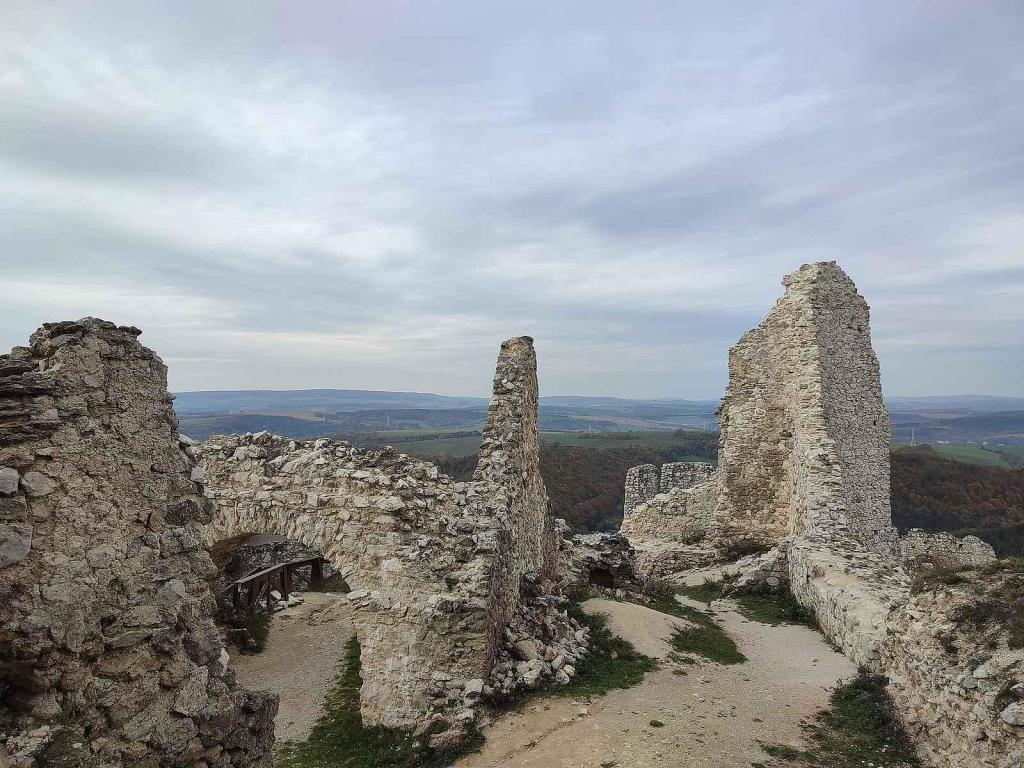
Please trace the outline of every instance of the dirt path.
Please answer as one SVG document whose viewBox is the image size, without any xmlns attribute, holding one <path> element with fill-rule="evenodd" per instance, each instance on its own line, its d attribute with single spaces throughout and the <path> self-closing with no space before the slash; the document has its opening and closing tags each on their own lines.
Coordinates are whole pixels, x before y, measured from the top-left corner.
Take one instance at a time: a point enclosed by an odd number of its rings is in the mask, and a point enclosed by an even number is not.
<svg viewBox="0 0 1024 768">
<path fill-rule="evenodd" d="M 713 604 L 720 621 L 749 661 L 728 667 L 710 663 L 686 666 L 666 660 L 639 685 L 587 701 L 547 697 L 517 713 L 507 714 L 483 730 L 487 739 L 482 751 L 458 762 L 462 768 L 613 768 L 642 768 L 656 764 L 684 768 L 746 768 L 765 757 L 757 742 L 801 744 L 800 721 L 827 704 L 828 691 L 839 679 L 853 675 L 857 670 L 846 658 L 832 650 L 816 632 L 801 626 L 770 626 L 745 620 L 726 600 Z M 584 603 L 585 610 L 609 613 L 611 629 L 650 655 L 664 657 L 670 648 L 665 641 L 679 619 L 636 606 L 595 600 Z M 681 668 L 687 675 L 672 674 Z"/>
<path fill-rule="evenodd" d="M 249 656 L 234 654 L 231 659 L 240 682 L 247 688 L 270 690 L 280 695 L 280 706 L 274 730 L 278 739 L 306 739 L 321 709 L 324 696 L 335 678 L 347 642 L 352 634 L 348 599 L 342 593 L 303 593 L 304 603 L 274 614 L 266 649 L 259 655 Z"/>
</svg>

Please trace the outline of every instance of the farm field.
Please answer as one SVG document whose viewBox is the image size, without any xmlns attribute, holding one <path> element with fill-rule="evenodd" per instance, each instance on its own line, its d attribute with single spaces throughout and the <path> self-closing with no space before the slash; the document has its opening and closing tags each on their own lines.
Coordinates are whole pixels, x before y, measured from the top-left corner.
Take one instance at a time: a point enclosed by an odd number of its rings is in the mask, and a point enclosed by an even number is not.
<svg viewBox="0 0 1024 768">
<path fill-rule="evenodd" d="M 655 449 L 668 449 L 683 444 L 684 440 L 670 430 L 639 430 L 641 431 L 592 433 L 578 432 L 540 432 L 541 445 L 551 445 L 606 449 L 615 448 L 641 447 Z M 454 457 L 474 455 L 479 450 L 480 436 L 442 437 L 427 437 L 421 440 L 408 440 L 417 435 L 418 431 L 377 433 L 380 438 L 392 443 L 397 450 L 416 456 L 428 456 L 445 455 Z M 698 457 L 688 457 L 682 460 L 704 461 Z M 443 430 L 423 431 L 435 435 Z"/>
<path fill-rule="evenodd" d="M 930 444 L 929 447 L 940 456 L 954 460 L 978 465 L 1005 468 L 1014 468 L 1007 460 L 997 452 L 979 446 L 946 444 Z M 998 451 L 1016 454 L 1020 451 L 1019 455 L 1024 456 L 1024 447 L 1017 446 L 999 447 Z M 892 447 L 897 448 L 907 447 L 910 443 L 900 442 L 894 442 Z"/>
</svg>

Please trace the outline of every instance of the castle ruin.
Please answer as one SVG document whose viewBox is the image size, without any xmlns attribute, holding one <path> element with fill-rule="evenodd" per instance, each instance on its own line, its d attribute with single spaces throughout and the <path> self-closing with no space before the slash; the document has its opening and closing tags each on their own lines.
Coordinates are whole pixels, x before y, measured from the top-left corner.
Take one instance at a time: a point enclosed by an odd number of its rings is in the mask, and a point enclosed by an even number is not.
<svg viewBox="0 0 1024 768">
<path fill-rule="evenodd" d="M 813 615 L 823 634 L 861 667 L 887 674 L 898 712 L 927 764 L 944 767 L 1013 768 L 1024 764 L 1024 712 L 1006 697 L 1010 689 L 1024 691 L 1024 650 L 1009 648 L 1005 630 L 988 627 L 981 637 L 956 625 L 957 607 L 970 603 L 972 590 L 961 586 L 946 594 L 910 594 L 910 567 L 923 559 L 971 567 L 993 562 L 993 548 L 976 538 L 912 531 L 900 536 L 892 525 L 889 495 L 889 419 L 882 400 L 877 359 L 871 346 L 868 307 L 850 279 L 833 261 L 804 266 L 782 282 L 787 291 L 760 325 L 743 336 L 729 353 L 729 384 L 719 412 L 721 428 L 718 468 L 704 481 L 693 483 L 694 473 L 666 492 L 653 465 L 631 469 L 626 482 L 627 508 L 621 528 L 637 551 L 637 564 L 646 577 L 666 577 L 717 564 L 735 591 L 788 589 Z"/>
<path fill-rule="evenodd" d="M 0 361 L 0 759 L 15 765 L 268 767 L 272 762 L 274 697 L 239 687 L 213 618 L 216 603 L 207 582 L 216 572 L 204 546 L 242 534 L 275 533 L 318 550 L 346 577 L 362 664 L 361 710 L 364 723 L 431 733 L 444 744 L 456 743 L 476 717 L 480 701 L 549 679 L 566 684 L 590 647 L 587 631 L 564 611 L 564 589 L 581 584 L 633 589 L 639 577 L 671 578 L 699 567 L 717 566 L 736 591 L 787 588 L 813 615 L 825 636 L 859 665 L 886 674 L 896 707 L 926 763 L 941 768 L 1018 768 L 1024 758 L 1024 651 L 1010 643 L 1001 624 L 974 627 L 961 618 L 965 609 L 1018 588 L 999 570 L 965 582 L 911 591 L 911 566 L 929 558 L 978 567 L 993 562 L 992 549 L 976 538 L 894 530 L 889 509 L 889 431 L 870 334 L 867 304 L 838 265 L 819 262 L 786 277 L 784 295 L 764 321 L 730 351 L 730 383 L 721 407 L 720 463 L 645 465 L 629 472 L 621 533 L 570 536 L 566 524 L 551 517 L 539 465 L 536 357 L 529 337 L 510 339 L 501 346 L 477 468 L 470 482 L 457 482 L 431 465 L 387 448 L 368 452 L 332 439 L 297 441 L 262 433 L 216 436 L 199 445 L 178 434 L 162 361 L 137 341 L 139 330 L 92 319 L 46 325 Z"/>
<path fill-rule="evenodd" d="M 587 630 L 566 615 L 554 577 L 560 546 L 538 466 L 536 359 L 531 338 L 515 338 L 502 345 L 478 467 L 472 482 L 456 483 L 429 464 L 387 449 L 366 452 L 333 440 L 293 441 L 267 434 L 220 436 L 200 445 L 179 435 L 162 361 L 137 341 L 139 331 L 90 318 L 43 326 L 25 347 L 0 358 L 0 584 L 1 755 L 20 767 L 72 758 L 84 765 L 270 766 L 276 698 L 239 689 L 213 618 L 215 603 L 207 582 L 217 572 L 203 546 L 244 533 L 277 533 L 321 551 L 347 578 L 362 663 L 361 709 L 364 723 L 411 730 L 429 727 L 447 745 L 459 740 L 483 695 L 497 695 L 550 678 L 566 684 L 587 651 Z"/>
</svg>

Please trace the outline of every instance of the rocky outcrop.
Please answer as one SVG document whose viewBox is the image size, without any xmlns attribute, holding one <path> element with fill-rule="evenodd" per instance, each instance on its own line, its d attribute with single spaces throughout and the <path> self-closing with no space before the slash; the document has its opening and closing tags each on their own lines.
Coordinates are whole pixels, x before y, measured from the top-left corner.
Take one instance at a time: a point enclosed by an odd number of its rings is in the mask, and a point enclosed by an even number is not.
<svg viewBox="0 0 1024 768">
<path fill-rule="evenodd" d="M 53 764 L 93 766 L 270 766 L 276 698 L 239 689 L 212 619 L 214 604 L 205 580 L 215 571 L 201 544 L 198 526 L 210 518 L 190 452 L 179 443 L 163 362 L 137 341 L 139 331 L 87 317 L 79 321 L 46 324 L 32 336 L 30 345 L 0 357 L 0 674 L 6 694 L 0 703 L 1 754 L 15 765 Z"/>
<path fill-rule="evenodd" d="M 542 665 L 510 676 L 507 668 L 494 672 L 513 644 L 530 636 L 537 646 L 582 653 L 586 647 L 560 606 L 563 600 L 553 582 L 559 544 L 539 468 L 537 424 L 538 397 L 535 355 L 531 340 L 523 336 L 502 344 L 494 380 L 494 391 L 476 473 L 470 483 L 455 482 L 432 465 L 388 449 L 366 451 L 332 440 L 296 441 L 267 434 L 214 437 L 195 448 L 208 481 L 215 514 L 203 533 L 208 544 L 247 533 L 269 533 L 293 539 L 323 554 L 341 573 L 352 588 L 353 622 L 361 647 L 361 711 L 364 722 L 399 728 L 415 728 L 434 718 L 453 726 L 472 721 L 475 707 L 485 689 L 503 691 L 517 684 L 531 685 L 558 671 Z"/>
</svg>

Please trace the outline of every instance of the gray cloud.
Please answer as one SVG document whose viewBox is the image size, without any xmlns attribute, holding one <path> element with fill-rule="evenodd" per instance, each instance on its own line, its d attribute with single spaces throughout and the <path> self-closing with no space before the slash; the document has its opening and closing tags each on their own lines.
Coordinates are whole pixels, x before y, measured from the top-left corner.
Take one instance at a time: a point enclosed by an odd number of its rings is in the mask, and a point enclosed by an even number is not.
<svg viewBox="0 0 1024 768">
<path fill-rule="evenodd" d="M 838 259 L 868 297 L 887 390 L 899 395 L 967 391 L 1024 395 L 1024 288 L 1024 68 L 1018 52 L 1024 21 L 1019 3 L 773 4 L 557 3 L 333 3 L 110 3 L 99 9 L 71 3 L 11 3 L 0 38 L 0 347 L 21 342 L 40 322 L 91 313 L 144 328 L 146 341 L 171 361 L 171 383 L 176 389 L 327 386 L 413 389 L 472 394 L 485 393 L 498 340 L 526 332 L 538 339 L 546 393 L 716 397 L 725 383 L 727 347 L 772 306 L 782 275 L 813 259 Z"/>
</svg>

